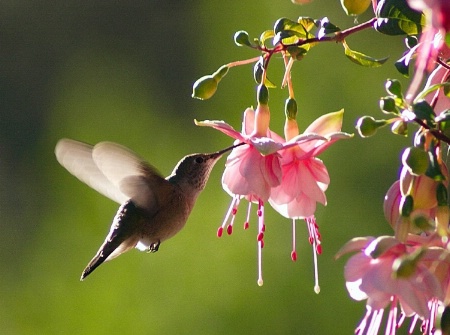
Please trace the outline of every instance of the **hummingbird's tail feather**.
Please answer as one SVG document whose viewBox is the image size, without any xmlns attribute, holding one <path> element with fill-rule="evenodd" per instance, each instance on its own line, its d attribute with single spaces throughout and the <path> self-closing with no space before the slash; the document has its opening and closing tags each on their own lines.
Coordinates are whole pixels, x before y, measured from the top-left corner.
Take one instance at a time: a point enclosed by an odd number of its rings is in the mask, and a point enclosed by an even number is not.
<svg viewBox="0 0 450 335">
<path fill-rule="evenodd" d="M 110 231 L 101 247 L 99 249 L 97 253 L 84 270 L 81 276 L 81 280 L 83 280 L 100 265 L 104 262 L 110 260 L 131 249 L 134 248 L 139 241 L 139 235 L 135 234 L 140 223 L 141 217 L 135 204 L 130 199 L 120 206 L 111 226 Z"/>
<path fill-rule="evenodd" d="M 105 241 L 105 242 L 94 257 L 88 264 L 82 273 L 80 280 L 83 280 L 99 266 L 104 262 L 111 260 L 116 257 L 125 252 L 135 247 L 138 242 L 138 238 L 129 238 L 121 243 L 121 244 L 117 246 L 117 242 L 113 241 Z"/>
</svg>

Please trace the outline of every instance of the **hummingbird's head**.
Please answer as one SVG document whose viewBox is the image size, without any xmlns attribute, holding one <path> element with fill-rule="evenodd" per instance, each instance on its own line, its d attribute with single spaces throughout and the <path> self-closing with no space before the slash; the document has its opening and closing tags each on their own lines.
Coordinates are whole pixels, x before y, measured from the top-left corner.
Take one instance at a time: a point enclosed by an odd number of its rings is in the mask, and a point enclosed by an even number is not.
<svg viewBox="0 0 450 335">
<path fill-rule="evenodd" d="M 244 144 L 240 143 L 238 144 L 213 153 L 200 153 L 188 155 L 181 159 L 174 169 L 170 177 L 166 178 L 170 181 L 173 182 L 186 189 L 191 191 L 198 192 L 202 191 L 205 187 L 212 169 L 217 161 L 221 158 L 223 154 L 231 150 L 237 146 Z"/>
</svg>

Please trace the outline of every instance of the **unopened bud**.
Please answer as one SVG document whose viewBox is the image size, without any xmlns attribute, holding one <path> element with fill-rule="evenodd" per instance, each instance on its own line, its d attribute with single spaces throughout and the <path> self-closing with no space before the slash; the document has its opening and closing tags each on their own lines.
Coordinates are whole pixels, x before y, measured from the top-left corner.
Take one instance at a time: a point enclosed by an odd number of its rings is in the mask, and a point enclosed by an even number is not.
<svg viewBox="0 0 450 335">
<path fill-rule="evenodd" d="M 383 112 L 388 113 L 396 112 L 396 108 L 395 101 L 392 97 L 383 97 L 385 98 L 381 98 L 379 103 L 380 107 L 380 108 Z"/>
<path fill-rule="evenodd" d="M 405 136 L 407 136 L 408 131 L 407 128 L 407 123 L 402 120 L 398 120 L 394 122 L 391 128 L 391 131 L 395 134 Z"/>
<path fill-rule="evenodd" d="M 402 156 L 402 161 L 403 165 L 407 168 L 410 173 L 414 175 L 423 175 L 427 171 L 429 162 L 429 155 L 423 150 L 419 148 L 415 147 L 410 147 L 405 149 Z"/>
<path fill-rule="evenodd" d="M 251 44 L 249 40 L 249 36 L 247 32 L 242 30 L 237 32 L 236 32 L 234 36 L 234 42 L 239 46 L 251 46 Z"/>
<path fill-rule="evenodd" d="M 424 249 L 419 249 L 409 255 L 397 258 L 392 265 L 393 275 L 394 278 L 407 278 L 414 274 L 416 270 L 417 264 L 424 252 Z"/>
<path fill-rule="evenodd" d="M 285 106 L 285 114 L 287 119 L 295 120 L 296 119 L 297 111 L 297 105 L 296 100 L 292 98 L 288 98 L 286 101 Z"/>
<path fill-rule="evenodd" d="M 266 105 L 268 104 L 269 97 L 269 93 L 267 88 L 264 84 L 260 84 L 258 87 L 257 94 L 257 100 L 259 104 Z"/>
<path fill-rule="evenodd" d="M 402 89 L 401 84 L 398 80 L 394 79 L 390 79 L 386 81 L 385 87 L 386 91 L 390 94 L 397 97 L 401 98 L 403 97 L 402 93 Z"/>
<path fill-rule="evenodd" d="M 400 203 L 400 212 L 401 216 L 405 217 L 405 218 L 410 216 L 412 211 L 413 211 L 414 203 L 413 197 L 410 195 L 405 195 L 407 196 L 403 196 Z"/>
<path fill-rule="evenodd" d="M 365 116 L 358 119 L 356 126 L 356 128 L 361 137 L 368 137 L 372 136 L 377 132 L 378 128 L 385 126 L 388 122 L 389 121 L 383 120 L 375 120 L 373 117 L 369 116 Z"/>
<path fill-rule="evenodd" d="M 211 75 L 207 75 L 200 78 L 194 83 L 192 97 L 197 99 L 204 100 L 211 98 L 217 90 L 218 84 L 223 77 L 227 74 L 228 70 L 228 66 L 224 65 Z"/>
</svg>

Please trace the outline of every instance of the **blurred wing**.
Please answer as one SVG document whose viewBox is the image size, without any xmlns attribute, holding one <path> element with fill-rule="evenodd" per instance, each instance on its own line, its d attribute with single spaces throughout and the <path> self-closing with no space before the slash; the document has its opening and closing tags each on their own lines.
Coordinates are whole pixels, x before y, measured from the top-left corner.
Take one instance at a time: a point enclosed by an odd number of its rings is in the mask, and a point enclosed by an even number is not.
<svg viewBox="0 0 450 335">
<path fill-rule="evenodd" d="M 126 195 L 103 174 L 94 161 L 92 155 L 93 147 L 84 143 L 68 139 L 62 139 L 56 144 L 55 153 L 58 162 L 77 178 L 98 192 L 118 203 L 122 203 L 130 198 Z"/>
<path fill-rule="evenodd" d="M 133 152 L 121 145 L 110 142 L 102 142 L 94 146 L 92 153 L 93 160 L 99 169 L 114 186 L 129 197 L 140 207 L 147 210 L 149 213 L 153 213 L 166 198 L 172 193 L 174 188 L 172 184 L 163 178 L 163 176 L 154 168 Z"/>
</svg>

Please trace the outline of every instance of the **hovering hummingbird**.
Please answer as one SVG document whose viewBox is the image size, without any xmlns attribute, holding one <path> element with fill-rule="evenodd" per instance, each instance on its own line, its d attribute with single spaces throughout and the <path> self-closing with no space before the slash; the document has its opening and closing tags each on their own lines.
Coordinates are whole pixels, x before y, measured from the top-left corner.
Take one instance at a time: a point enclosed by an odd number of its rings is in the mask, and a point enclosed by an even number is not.
<svg viewBox="0 0 450 335">
<path fill-rule="evenodd" d="M 58 162 L 77 178 L 105 196 L 121 204 L 114 218 L 109 232 L 94 258 L 88 263 L 81 276 L 81 281 L 100 265 L 135 247 L 141 251 L 156 252 L 163 241 L 170 238 L 179 232 L 185 224 L 192 210 L 198 196 L 205 186 L 214 165 L 224 153 L 243 143 L 238 144 L 217 152 L 206 154 L 201 153 L 188 155 L 182 158 L 175 167 L 171 175 L 165 178 L 152 166 L 130 150 L 118 144 L 110 142 L 101 142 L 93 146 L 80 142 L 68 139 L 62 139 L 56 144 L 55 153 Z"/>
</svg>

